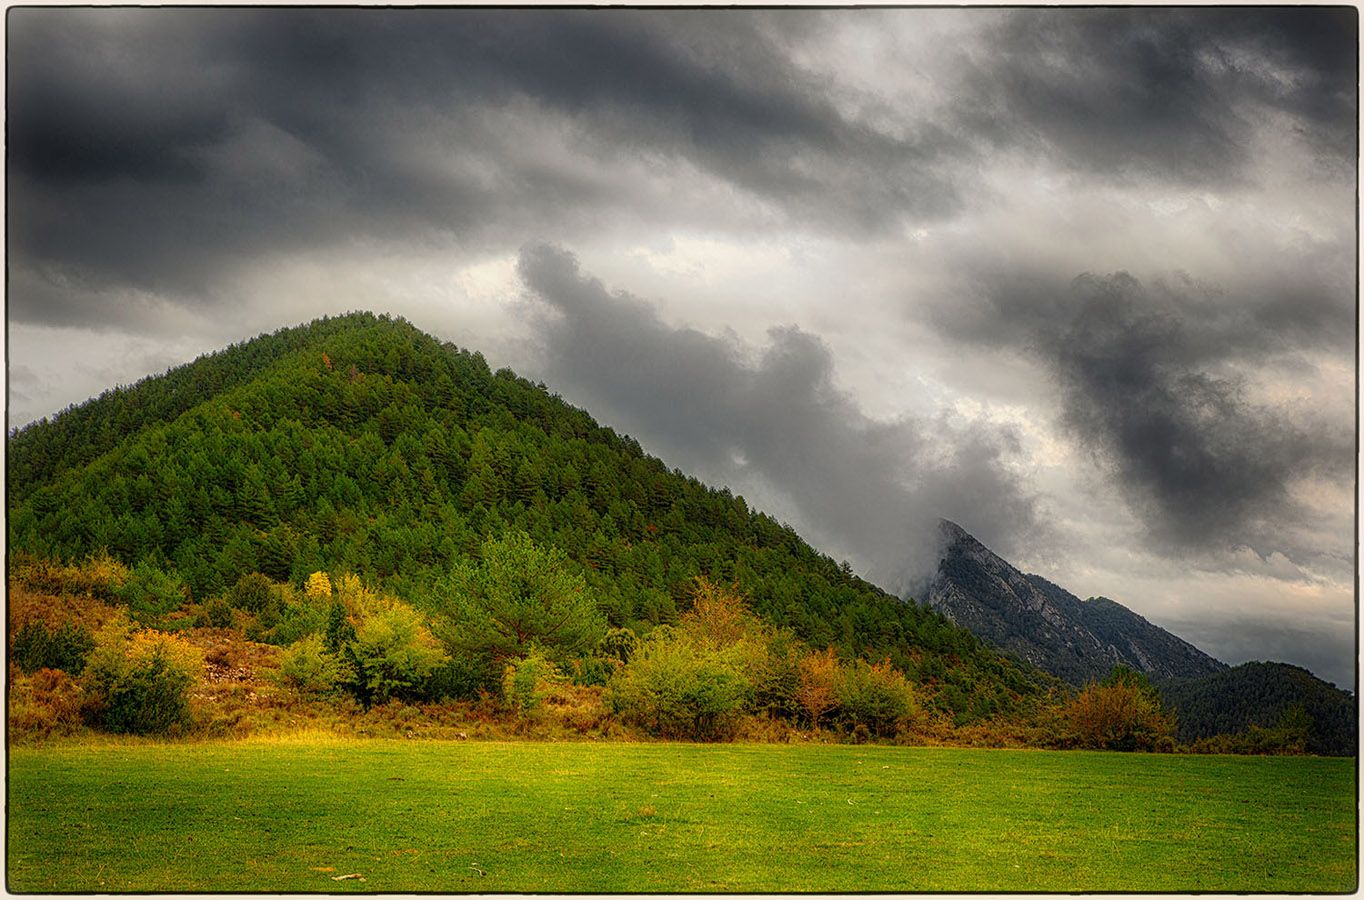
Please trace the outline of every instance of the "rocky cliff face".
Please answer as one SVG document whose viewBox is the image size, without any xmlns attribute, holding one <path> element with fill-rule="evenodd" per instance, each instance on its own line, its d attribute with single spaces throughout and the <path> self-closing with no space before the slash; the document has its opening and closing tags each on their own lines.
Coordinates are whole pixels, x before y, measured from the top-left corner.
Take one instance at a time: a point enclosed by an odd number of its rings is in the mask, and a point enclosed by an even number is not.
<svg viewBox="0 0 1364 900">
<path fill-rule="evenodd" d="M 942 558 L 926 598 L 928 604 L 988 643 L 1008 651 L 1076 686 L 1104 676 L 1116 665 L 1126 665 L 1156 680 L 1198 677 L 1225 669 L 1226 665 L 1106 597 L 1083 601 L 1046 579 L 1020 572 L 954 523 L 943 521 L 941 526 L 944 548 Z"/>
</svg>

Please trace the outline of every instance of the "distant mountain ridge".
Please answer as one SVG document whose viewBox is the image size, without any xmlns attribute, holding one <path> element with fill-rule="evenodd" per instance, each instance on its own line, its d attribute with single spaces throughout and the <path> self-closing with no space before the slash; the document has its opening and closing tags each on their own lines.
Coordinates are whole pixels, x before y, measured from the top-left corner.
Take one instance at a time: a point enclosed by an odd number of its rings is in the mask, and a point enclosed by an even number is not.
<svg viewBox="0 0 1364 900">
<path fill-rule="evenodd" d="M 990 644 L 1013 654 L 1077 687 L 1105 676 L 1114 666 L 1123 665 L 1143 673 L 1155 681 L 1198 678 L 1226 670 L 1228 666 L 1114 601 L 1101 597 L 1084 601 L 1040 576 L 1023 573 L 995 554 L 955 523 L 941 520 L 942 557 L 925 599 L 928 605 Z"/>
</svg>

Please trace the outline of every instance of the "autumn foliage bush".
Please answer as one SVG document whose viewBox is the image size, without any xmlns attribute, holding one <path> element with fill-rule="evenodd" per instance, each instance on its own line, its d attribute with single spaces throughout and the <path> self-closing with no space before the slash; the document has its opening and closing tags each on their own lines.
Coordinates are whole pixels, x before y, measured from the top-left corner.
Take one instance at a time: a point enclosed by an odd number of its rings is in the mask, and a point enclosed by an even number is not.
<svg viewBox="0 0 1364 900">
<path fill-rule="evenodd" d="M 29 621 L 14 635 L 11 650 L 11 659 L 24 673 L 32 673 L 42 669 L 61 670 L 73 676 L 79 675 L 84 668 L 86 659 L 95 646 L 90 633 L 70 622 L 63 623 L 60 627 L 50 628 L 44 621 Z"/>
<path fill-rule="evenodd" d="M 1174 749 L 1174 718 L 1162 708 L 1159 696 L 1144 677 L 1134 671 L 1119 667 L 1102 682 L 1090 684 L 1063 708 L 1063 717 L 1068 728 L 1068 742 L 1073 746 L 1084 748 L 1129 751 L 1170 751 Z"/>
<path fill-rule="evenodd" d="M 82 725 L 82 711 L 85 695 L 79 682 L 65 671 L 42 668 L 28 675 L 12 666 L 10 670 L 7 720 L 10 741 L 40 739 L 77 733 Z"/>
<path fill-rule="evenodd" d="M 16 551 L 10 562 L 9 579 L 36 590 L 55 595 L 67 594 L 92 597 L 103 601 L 114 601 L 129 576 L 129 570 L 122 562 L 110 556 L 107 550 L 100 550 L 78 563 L 67 564 L 60 561 Z"/>
<path fill-rule="evenodd" d="M 839 718 L 851 729 L 864 728 L 878 737 L 893 737 L 898 729 L 919 713 L 913 689 L 902 673 L 892 667 L 888 661 L 872 664 L 860 659 L 849 665 L 843 667 L 835 686 Z"/>
<path fill-rule="evenodd" d="M 706 645 L 684 631 L 661 625 L 640 644 L 629 664 L 622 669 L 612 681 L 611 701 L 614 709 L 626 720 L 657 736 L 677 739 L 720 740 L 729 736 L 743 711 L 752 686 L 742 673 L 739 655 L 731 648 L 720 648 Z"/>
<path fill-rule="evenodd" d="M 525 657 L 511 662 L 505 668 L 502 683 L 503 697 L 513 714 L 521 718 L 533 718 L 538 714 L 545 700 L 561 685 L 566 684 L 568 680 L 554 663 L 535 647 Z"/>
<path fill-rule="evenodd" d="M 825 652 L 808 654 L 799 660 L 796 699 L 810 726 L 817 728 L 824 716 L 838 706 L 837 691 L 840 673 L 840 662 L 832 648 L 827 648 Z"/>
<path fill-rule="evenodd" d="M 1252 723 L 1245 731 L 1234 734 L 1222 734 L 1197 740 L 1188 748 L 1189 752 L 1200 753 L 1279 755 L 1301 755 L 1306 753 L 1313 727 L 1313 720 L 1300 703 L 1286 709 L 1274 726 L 1268 726 Z"/>
<path fill-rule="evenodd" d="M 656 735 L 679 739 L 716 740 L 733 737 L 743 715 L 787 724 L 764 731 L 787 735 L 792 723 L 803 722 L 813 728 L 829 723 L 862 738 L 891 737 L 924 716 L 910 682 L 888 662 L 841 661 L 832 649 L 812 653 L 787 630 L 774 628 L 748 612 L 737 589 L 697 579 L 692 604 L 675 627 L 661 626 L 646 636 L 609 684 L 611 701 L 624 720 Z M 755 733 L 756 723 L 745 724 L 745 733 Z"/>
<path fill-rule="evenodd" d="M 151 630 L 135 630 L 126 618 L 109 624 L 96 635 L 94 649 L 87 661 L 82 681 L 86 696 L 86 713 L 94 723 L 116 733 L 155 734 L 182 732 L 190 726 L 189 691 L 202 670 L 203 660 L 199 651 L 180 637 Z"/>
<path fill-rule="evenodd" d="M 344 668 L 336 656 L 328 652 L 321 634 L 312 634 L 304 637 L 281 652 L 279 674 L 284 683 L 305 694 L 326 694 L 336 689 L 344 674 Z"/>
<path fill-rule="evenodd" d="M 293 584 L 250 572 L 223 592 L 166 617 L 166 627 L 196 623 L 199 628 L 179 633 L 220 657 L 199 681 L 200 658 L 180 637 L 135 627 L 131 613 L 161 614 L 184 591 L 181 584 L 146 566 L 131 571 L 105 554 L 74 565 L 20 557 L 10 579 L 11 733 L 19 737 L 64 734 L 89 725 L 117 732 L 242 734 L 305 725 L 400 733 L 427 732 L 544 739 L 646 735 L 683 740 L 887 740 L 895 742 L 1152 750 L 1173 748 L 1173 721 L 1142 677 L 1121 671 L 1071 697 L 1059 693 L 1016 721 L 1002 715 L 963 725 L 889 662 L 842 657 L 832 648 L 817 651 L 750 612 L 737 587 L 697 578 L 675 624 L 656 626 L 642 637 L 627 628 L 606 629 L 595 617 L 590 631 L 567 639 L 540 603 L 543 571 L 544 554 L 522 536 L 503 540 L 501 573 L 537 576 L 502 590 L 518 602 L 490 608 L 527 633 L 496 655 L 480 632 L 476 645 L 466 645 L 465 622 L 438 601 L 424 611 L 375 589 L 353 574 L 315 573 Z M 1301 752 L 1303 728 L 1295 721 L 1238 735 L 1234 749 L 1243 752 Z M 581 592 L 581 578 L 569 577 L 551 605 L 563 615 L 593 600 Z M 1233 744 L 1207 742 L 1194 750 L 1229 750 Z M 30 582 L 62 589 L 60 595 L 37 592 Z M 553 646 L 540 645 L 529 633 L 550 634 Z"/>
</svg>

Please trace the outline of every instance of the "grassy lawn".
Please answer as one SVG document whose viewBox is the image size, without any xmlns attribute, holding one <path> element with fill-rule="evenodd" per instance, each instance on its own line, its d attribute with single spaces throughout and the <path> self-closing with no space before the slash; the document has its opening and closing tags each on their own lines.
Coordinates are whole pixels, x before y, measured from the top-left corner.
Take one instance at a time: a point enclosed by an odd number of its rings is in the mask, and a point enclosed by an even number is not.
<svg viewBox="0 0 1364 900">
<path fill-rule="evenodd" d="M 1348 892 L 1356 885 L 1355 761 L 1346 759 L 1211 757 L 839 746 L 583 744 L 361 741 L 298 738 L 210 744 L 96 743 L 12 750 L 9 757 L 8 886 L 12 891 L 470 891 L 1201 891 Z M 332 880 L 355 872 L 365 879 Z"/>
</svg>

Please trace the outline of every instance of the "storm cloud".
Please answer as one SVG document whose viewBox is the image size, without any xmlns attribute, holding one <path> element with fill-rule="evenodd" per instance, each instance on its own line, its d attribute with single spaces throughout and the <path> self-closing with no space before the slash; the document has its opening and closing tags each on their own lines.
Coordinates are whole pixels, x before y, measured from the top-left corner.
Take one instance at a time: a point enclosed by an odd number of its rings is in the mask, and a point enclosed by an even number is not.
<svg viewBox="0 0 1364 900">
<path fill-rule="evenodd" d="M 1283 114 L 1321 153 L 1345 163 L 1354 157 L 1355 10 L 1341 7 L 1308 17 L 1281 9 L 1217 9 L 1152 11 L 1139 9 L 1052 9 L 1016 13 L 999 22 L 988 40 L 992 53 L 977 69 L 967 69 L 964 119 L 1002 146 L 1025 145 L 1094 175 L 1207 185 L 1225 184 L 1247 177 L 1254 164 L 1253 131 L 1268 115 Z"/>
<path fill-rule="evenodd" d="M 193 304 L 228 269 L 247 259 L 359 239 L 383 243 L 409 242 L 435 232 L 474 249 L 553 224 L 598 229 L 627 227 L 642 217 L 684 225 L 717 215 L 749 229 L 797 216 L 837 229 L 871 229 L 903 214 L 940 217 L 956 203 L 949 178 L 934 166 L 965 149 L 929 123 L 894 138 L 844 116 L 782 51 L 781 41 L 796 23 L 770 29 L 760 14 L 732 12 L 717 31 L 706 14 L 657 11 L 385 10 L 18 10 L 10 17 L 11 65 L 26 74 L 8 87 L 10 192 L 28 214 L 11 229 L 16 262 L 36 280 L 169 292 Z M 721 212 L 646 184 L 663 168 L 676 167 L 743 192 L 748 202 Z M 13 312 L 25 321 L 66 320 L 61 307 L 18 295 Z"/>
<path fill-rule="evenodd" d="M 439 238 L 469 251 L 524 241 L 527 229 L 620 230 L 650 224 L 749 231 L 780 226 L 862 236 L 945 220 L 970 200 L 976 172 L 1000 151 L 1065 162 L 1092 174 L 1213 183 L 1247 176 L 1254 128 L 1275 111 L 1329 157 L 1352 160 L 1352 60 L 1346 9 L 1312 15 L 1208 10 L 1161 14 L 1140 10 L 922 11 L 921 20 L 980 23 L 958 43 L 921 51 L 943 83 L 933 100 L 904 106 L 835 84 L 817 50 L 824 31 L 860 24 L 874 29 L 904 22 L 891 11 L 445 10 L 14 10 L 9 19 L 11 80 L 7 94 L 9 191 L 27 215 L 11 224 L 12 263 L 32 280 L 62 287 L 155 291 L 183 304 L 221 302 L 214 284 L 246 261 L 360 240 L 385 245 Z M 14 297 L 14 315 L 31 322 L 68 320 L 60 304 L 37 302 L 27 290 Z"/>
<path fill-rule="evenodd" d="M 1289 400 L 1262 397 L 1266 371 L 1311 368 L 1311 352 L 1329 348 L 1348 353 L 1351 318 L 1345 297 L 1307 276 L 1297 285 L 1268 283 L 1259 295 L 1237 296 L 1178 277 L 1149 286 L 1122 271 L 1108 275 L 1083 274 L 1072 279 L 1017 274 L 986 285 L 975 302 L 941 308 L 935 318 L 942 330 L 959 338 L 1026 354 L 1044 367 L 1058 392 L 1057 423 L 1116 484 L 1135 515 L 1144 523 L 1146 540 L 1163 555 L 1224 554 L 1246 546 L 1263 556 L 1282 551 L 1300 563 L 1344 550 L 1291 537 L 1315 515 L 1293 492 L 1298 483 L 1318 478 L 1340 480 L 1351 476 L 1353 437 L 1349 422 Z"/>
<path fill-rule="evenodd" d="M 1032 495 L 1017 473 L 1018 441 L 1008 428 L 943 413 L 932 419 L 902 417 L 890 422 L 873 421 L 861 412 L 853 398 L 835 387 L 832 355 L 819 338 L 790 325 L 771 328 L 767 346 L 756 353 L 732 340 L 664 323 L 644 300 L 612 291 L 583 271 L 570 253 L 540 244 L 521 251 L 518 270 L 531 296 L 550 308 L 539 324 L 547 378 L 603 417 L 648 440 L 654 450 L 717 483 L 727 483 L 750 496 L 767 496 L 799 530 L 824 547 L 838 548 L 887 589 L 913 592 L 937 564 L 937 517 L 949 517 L 1006 551 L 1018 549 L 1020 537 L 1039 530 Z"/>
<path fill-rule="evenodd" d="M 1191 345 L 1189 330 L 1128 275 L 1107 277 L 1081 276 L 1071 288 L 1083 297 L 1071 321 L 1062 330 L 1041 336 L 1040 344 L 1063 389 L 1063 422 L 1089 450 L 1112 466 L 1133 506 L 1164 551 L 1246 545 L 1265 555 L 1280 547 L 1282 526 L 1300 524 L 1307 512 L 1295 502 L 1289 490 L 1295 478 L 1348 475 L 1352 436 L 1345 429 L 1297 422 L 1291 410 L 1252 403 L 1238 377 L 1219 377 L 1198 366 L 1204 361 Z"/>
</svg>

